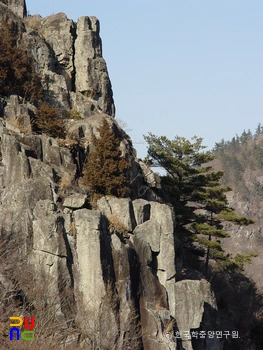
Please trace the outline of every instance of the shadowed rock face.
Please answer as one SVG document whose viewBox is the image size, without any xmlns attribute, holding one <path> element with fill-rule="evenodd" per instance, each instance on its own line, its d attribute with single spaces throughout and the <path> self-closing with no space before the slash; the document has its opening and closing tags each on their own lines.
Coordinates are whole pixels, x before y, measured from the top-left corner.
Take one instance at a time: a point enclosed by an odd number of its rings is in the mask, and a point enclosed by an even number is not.
<svg viewBox="0 0 263 350">
<path fill-rule="evenodd" d="M 2 1 L 0 18 L 19 23 L 20 45 L 26 48 L 31 55 L 53 102 L 66 111 L 72 108 L 80 112 L 81 119 L 71 121 L 67 127 L 70 132 L 80 142 L 72 148 L 46 135 L 32 135 L 30 128 L 30 118 L 36 107 L 23 101 L 17 96 L 12 96 L 0 105 L 3 119 L 0 123 L 0 218 L 1 238 L 8 237 L 20 259 L 22 266 L 32 272 L 32 281 L 20 279 L 19 287 L 26 294 L 29 284 L 34 293 L 25 296 L 33 299 L 36 313 L 43 305 L 49 305 L 49 311 L 64 331 L 72 326 L 75 330 L 67 332 L 65 339 L 75 342 L 77 348 L 89 349 L 91 339 L 101 348 L 161 350 L 181 349 L 174 335 L 174 330 L 185 331 L 195 328 L 207 329 L 215 326 L 216 304 L 208 282 L 186 280 L 177 282 L 176 271 L 184 266 L 182 249 L 178 243 L 174 226 L 174 214 L 170 206 L 157 202 L 155 192 L 161 187 L 158 180 L 143 163 L 139 164 L 129 136 L 120 128 L 114 119 L 114 107 L 111 86 L 102 52 L 98 20 L 94 17 L 81 17 L 76 24 L 61 13 L 43 19 L 37 15 L 22 20 L 26 5 L 21 1 L 21 10 L 14 10 L 16 1 L 9 1 L 7 6 Z M 122 154 L 131 164 L 131 176 L 134 188 L 133 198 L 102 197 L 98 202 L 96 210 L 91 208 L 87 191 L 80 187 L 72 184 L 79 177 L 94 135 L 99 136 L 97 130 L 105 118 L 119 139 Z M 203 349 L 220 349 L 218 340 L 214 339 L 208 345 L 204 344 Z M 15 124 L 18 117 L 23 118 L 27 133 L 23 133 Z M 0 270 L 0 281 L 11 279 Z M 215 310 L 215 315 L 208 312 L 209 308 Z M 192 346 L 189 341 L 186 346 L 190 350 Z M 2 281 L 0 287 L 2 293 Z"/>
</svg>

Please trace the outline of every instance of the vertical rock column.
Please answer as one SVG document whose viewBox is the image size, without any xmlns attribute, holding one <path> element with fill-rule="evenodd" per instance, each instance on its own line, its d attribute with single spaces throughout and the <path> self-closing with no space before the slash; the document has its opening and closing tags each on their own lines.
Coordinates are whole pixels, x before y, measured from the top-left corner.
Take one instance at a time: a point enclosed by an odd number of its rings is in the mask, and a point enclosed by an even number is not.
<svg viewBox="0 0 263 350">
<path fill-rule="evenodd" d="M 76 92 L 80 92 L 85 96 L 93 100 L 98 110 L 108 114 L 114 117 L 115 109 L 113 99 L 113 94 L 105 60 L 102 57 L 102 48 L 101 39 L 99 35 L 99 20 L 95 17 L 88 17 L 84 16 L 79 18 L 77 24 L 77 38 L 75 44 L 75 57 L 76 79 L 75 86 L 76 84 Z"/>
<path fill-rule="evenodd" d="M 74 213 L 77 235 L 77 250 L 80 279 L 80 288 L 83 295 L 83 299 L 85 307 L 91 306 L 91 308 L 99 308 L 102 299 L 105 294 L 105 291 L 103 279 L 103 275 L 100 256 L 101 256 L 100 245 L 100 231 L 101 213 L 94 210 L 82 209 L 77 211 Z"/>
<path fill-rule="evenodd" d="M 42 20 L 41 29 L 41 33 L 53 49 L 59 64 L 60 69 L 59 73 L 62 73 L 66 81 L 68 90 L 71 91 L 74 89 L 74 81 L 72 81 L 75 73 L 74 60 L 74 43 L 75 37 L 76 25 L 73 21 L 68 19 L 64 13 L 60 13 L 47 17 Z M 53 79 L 57 80 L 56 85 L 60 82 L 58 77 L 54 78 Z M 57 92 L 60 93 L 59 88 Z M 63 86 L 64 84 L 59 83 Z"/>
<path fill-rule="evenodd" d="M 112 291 L 109 287 L 114 284 L 114 279 L 111 260 L 111 249 L 109 243 L 109 237 L 104 228 L 102 214 L 97 210 L 81 209 L 74 211 L 74 218 L 76 229 L 76 247 L 78 270 L 75 280 L 77 280 L 75 293 L 80 296 L 78 306 L 78 316 L 81 323 L 81 327 L 84 332 L 89 335 L 90 339 L 95 337 L 98 347 L 106 345 L 110 348 L 113 348 L 118 335 L 118 323 L 112 308 L 109 305 L 113 297 Z"/>
</svg>

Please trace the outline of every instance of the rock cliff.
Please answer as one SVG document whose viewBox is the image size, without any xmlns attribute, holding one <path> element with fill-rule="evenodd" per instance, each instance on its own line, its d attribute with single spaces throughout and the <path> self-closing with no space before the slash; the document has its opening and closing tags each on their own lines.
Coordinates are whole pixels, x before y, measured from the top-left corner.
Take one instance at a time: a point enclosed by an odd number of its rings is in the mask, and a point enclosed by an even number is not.
<svg viewBox="0 0 263 350">
<path fill-rule="evenodd" d="M 159 201 L 159 181 L 143 163 L 138 161 L 129 136 L 120 128 L 114 118 L 115 110 L 111 85 L 102 51 L 98 20 L 94 17 L 81 17 L 76 24 L 62 13 L 45 18 L 36 15 L 27 17 L 25 1 L 0 1 L 0 19 L 16 26 L 18 37 L 17 42 L 33 59 L 49 98 L 65 114 L 74 109 L 79 117 L 66 121 L 71 140 L 56 139 L 43 134 L 32 134 L 31 121 L 37 106 L 23 100 L 20 96 L 1 97 L 0 145 L 1 149 L 0 174 L 0 201 L 1 253 L 0 288 L 2 303 L 7 306 L 5 315 L 1 320 L 1 325 L 7 323 L 11 314 L 34 314 L 37 320 L 35 344 L 43 349 L 43 341 L 49 350 L 72 346 L 76 349 L 144 349 L 148 350 L 185 349 L 222 350 L 222 342 L 217 337 L 201 339 L 194 346 L 189 337 L 190 331 L 215 331 L 219 328 L 216 302 L 209 283 L 201 278 L 192 281 L 187 273 L 181 273 L 185 265 L 182 247 L 176 236 L 174 213 L 170 206 Z M 101 197 L 92 207 L 87 191 L 81 185 L 80 178 L 92 141 L 105 118 L 120 140 L 121 153 L 131 164 L 130 198 Z M 50 329 L 44 328 L 50 322 Z"/>
</svg>

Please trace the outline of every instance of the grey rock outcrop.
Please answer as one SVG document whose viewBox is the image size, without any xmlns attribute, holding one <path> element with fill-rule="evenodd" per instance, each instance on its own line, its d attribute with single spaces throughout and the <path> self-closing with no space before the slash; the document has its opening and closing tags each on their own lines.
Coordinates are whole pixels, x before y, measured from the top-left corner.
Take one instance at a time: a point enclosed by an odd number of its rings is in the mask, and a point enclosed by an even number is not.
<svg viewBox="0 0 263 350">
<path fill-rule="evenodd" d="M 83 334 L 88 334 L 96 327 L 99 319 L 101 329 L 107 333 L 108 345 L 116 338 L 120 349 L 134 339 L 143 349 L 177 349 L 177 341 L 171 330 L 168 337 L 166 333 L 167 326 L 172 319 L 176 320 L 178 329 L 182 331 L 209 324 L 211 315 L 207 307 L 212 308 L 216 314 L 216 304 L 208 282 L 191 280 L 176 282 L 176 249 L 174 231 L 174 215 L 170 207 L 164 204 L 138 199 L 132 201 L 127 198 L 103 197 L 98 201 L 97 210 L 81 209 L 86 201 L 86 195 L 74 193 L 64 199 L 64 213 L 62 210 L 58 183 L 63 174 L 77 170 L 69 151 L 60 147 L 55 140 L 44 135 L 28 136 L 9 128 L 9 124 L 1 123 L 2 152 L 1 171 L 2 186 L 1 199 L 4 206 L 0 214 L 0 222 L 2 230 L 19 236 L 21 243 L 21 254 L 25 256 L 25 260 L 39 276 L 36 280 L 37 285 L 45 285 L 44 280 L 50 280 L 44 296 L 49 303 L 62 293 L 57 286 L 57 281 L 63 279 L 63 293 L 67 295 L 76 314 L 76 321 L 85 319 L 82 329 Z M 113 216 L 118 219 L 127 229 L 128 235 L 122 236 L 121 232 L 110 234 L 107 218 Z M 65 320 L 72 315 L 72 311 L 66 311 L 62 295 L 57 301 L 56 317 Z M 108 299 L 113 300 L 119 312 L 115 313 L 107 305 Z M 219 344 L 208 344 L 203 349 L 220 349 Z M 112 325 L 111 329 L 107 327 L 109 321 Z"/>
<path fill-rule="evenodd" d="M 149 244 L 152 251 L 152 252 L 159 253 L 160 251 L 161 228 L 159 224 L 152 220 L 149 220 L 145 222 L 136 227 L 137 228 L 133 231 L 135 235 Z"/>
<path fill-rule="evenodd" d="M 151 207 L 148 201 L 142 199 L 138 199 L 133 201 L 133 206 L 136 223 L 136 225 L 139 225 L 150 219 L 150 209 Z"/>
<path fill-rule="evenodd" d="M 73 88 L 73 78 L 75 73 L 74 54 L 74 43 L 76 36 L 76 25 L 73 21 L 68 19 L 64 13 L 60 13 L 47 17 L 41 20 L 41 25 L 39 29 L 41 32 L 41 34 L 53 49 L 58 61 L 58 63 L 62 73 L 66 80 L 68 89 L 70 92 Z"/>
<path fill-rule="evenodd" d="M 36 313 L 42 310 L 42 317 L 50 317 L 57 326 L 55 334 L 63 331 L 65 342 L 72 341 L 76 349 L 103 348 L 161 350 L 180 350 L 175 335 L 175 330 L 183 331 L 202 327 L 208 330 L 212 313 L 212 327 L 216 319 L 216 303 L 207 281 L 176 280 L 176 271 L 183 266 L 181 248 L 177 241 L 175 226 L 175 216 L 171 207 L 157 202 L 155 193 L 160 187 L 159 179 L 143 163 L 139 164 L 131 140 L 114 119 L 114 107 L 111 86 L 102 52 L 98 20 L 94 17 L 81 17 L 76 24 L 61 13 L 43 19 L 39 16 L 33 16 L 23 20 L 23 16 L 1 2 L 1 9 L 5 8 L 5 14 L 0 14 L 1 19 L 6 17 L 19 23 L 19 45 L 24 46 L 31 55 L 42 78 L 43 86 L 48 87 L 49 99 L 65 113 L 72 109 L 80 112 L 80 119 L 67 121 L 68 133 L 73 140 L 73 145 L 46 135 L 31 134 L 31 119 L 36 107 L 16 96 L 5 97 L 1 101 L 0 142 L 0 221 L 1 237 L 13 246 L 10 256 L 17 253 L 19 257 L 18 273 L 9 281 L 4 270 L 0 270 L 0 290 L 16 279 L 23 297 L 31 301 Z M 116 198 L 112 196 L 104 196 L 97 201 L 96 209 L 87 209 L 92 207 L 87 189 L 81 186 L 81 173 L 92 145 L 93 135 L 99 138 L 98 129 L 105 118 L 119 140 L 122 156 L 130 162 L 131 198 Z M 34 284 L 31 292 L 29 286 L 31 281 L 19 274 L 19 269 L 27 268 Z M 204 343 L 203 350 L 220 349 L 216 343 Z M 45 343 L 51 341 L 50 333 L 43 336 Z M 24 123 L 22 129 L 20 119 Z"/>
<path fill-rule="evenodd" d="M 1 200 L 5 205 L 0 215 L 0 223 L 3 230 L 20 236 L 22 253 L 26 256 L 31 250 L 27 261 L 37 274 L 41 273 L 37 280 L 41 286 L 46 278 L 50 280 L 48 289 L 45 293 L 48 302 L 60 294 L 56 284 L 61 277 L 65 281 L 64 292 L 72 302 L 77 311 L 77 319 L 85 320 L 82 331 L 86 334 L 97 326 L 93 318 L 86 319 L 87 315 L 100 315 L 103 308 L 102 328 L 108 335 L 109 345 L 117 336 L 120 349 L 133 337 L 145 349 L 176 349 L 176 338 L 165 335 L 165 329 L 171 318 L 176 319 L 179 330 L 192 329 L 209 320 L 205 305 L 216 308 L 214 297 L 209 291 L 210 285 L 201 281 L 186 281 L 176 282 L 176 265 L 174 227 L 174 216 L 170 207 L 164 204 L 142 200 L 119 199 L 112 197 L 104 197 L 99 200 L 97 210 L 79 209 L 85 204 L 86 196 L 82 194 L 74 194 L 67 196 L 64 202 L 64 215 L 60 209 L 60 196 L 58 190 L 59 179 L 66 173 L 76 171 L 73 158 L 69 151 L 60 147 L 55 140 L 44 135 L 28 136 L 8 128 L 8 124 L 2 123 L 1 130 L 2 149 L 1 176 L 2 189 Z M 129 233 L 124 240 L 122 234 L 109 234 L 107 217 L 115 217 L 126 227 Z M 115 314 L 101 301 L 113 297 L 120 313 Z M 63 299 L 58 299 L 56 317 L 69 317 L 63 306 Z M 179 304 L 183 304 L 186 310 L 184 314 L 180 311 Z M 221 349 L 215 344 L 212 348 L 205 345 L 204 349 Z M 108 320 L 115 326 L 107 329 Z M 139 317 L 141 325 L 133 321 Z"/>
<path fill-rule="evenodd" d="M 63 206 L 68 208 L 75 209 L 79 209 L 83 207 L 87 201 L 87 196 L 79 193 L 75 193 L 65 198 L 64 203 L 63 201 Z"/>
<path fill-rule="evenodd" d="M 99 314 L 99 307 L 102 299 L 106 293 L 104 284 L 102 267 L 100 259 L 97 258 L 101 256 L 101 243 L 100 235 L 102 234 L 101 223 L 101 213 L 98 211 L 93 211 L 86 209 L 76 210 L 74 214 L 74 220 L 76 228 L 77 238 L 77 249 L 79 277 L 79 288 L 83 295 L 83 302 L 84 308 L 90 307 L 95 313 Z"/>
<path fill-rule="evenodd" d="M 113 103 L 111 85 L 108 74 L 105 60 L 102 57 L 102 51 L 101 40 L 99 36 L 100 25 L 98 19 L 95 17 L 79 17 L 77 25 L 77 37 L 75 45 L 75 56 L 76 78 L 76 91 L 80 92 L 87 97 L 93 100 L 98 110 L 113 116 L 115 115 L 115 108 Z"/>
<path fill-rule="evenodd" d="M 200 329 L 201 324 L 205 320 L 206 316 L 210 320 L 209 324 L 212 330 L 216 330 L 218 321 L 217 316 L 217 307 L 214 296 L 211 290 L 211 286 L 206 280 L 202 279 L 203 280 L 183 280 L 169 286 L 168 292 L 169 298 L 169 302 L 171 313 L 176 320 L 181 337 L 183 346 L 185 350 L 192 350 L 193 346 L 189 340 L 189 334 L 192 329 Z M 213 350 L 219 350 L 222 348 L 220 342 L 215 338 L 207 338 L 204 347 Z M 206 332 L 208 330 L 202 327 L 202 331 Z M 198 342 L 202 342 L 201 338 Z"/>
<path fill-rule="evenodd" d="M 84 116 L 89 116 L 98 111 L 114 117 L 115 111 L 113 96 L 110 80 L 108 74 L 106 63 L 102 56 L 101 39 L 99 35 L 99 21 L 94 17 L 80 17 L 77 23 L 68 19 L 64 13 L 60 13 L 42 19 L 38 16 L 27 17 L 27 32 L 24 36 L 24 42 L 32 51 L 33 56 L 36 60 L 37 66 L 44 67 L 40 71 L 43 75 L 43 84 L 46 85 L 53 94 L 53 99 L 59 101 L 61 105 L 66 108 L 70 107 L 78 111 Z M 35 27 L 40 35 L 40 39 L 36 37 L 32 27 Z M 84 110 L 80 105 L 85 105 Z"/>
<path fill-rule="evenodd" d="M 25 0 L 2 0 L 1 2 L 7 6 L 13 13 L 22 18 L 26 16 L 27 12 Z"/>
<path fill-rule="evenodd" d="M 126 227 L 128 231 L 133 231 L 133 230 L 135 226 L 135 221 L 133 209 L 131 200 L 127 198 L 119 199 L 114 197 L 106 196 L 105 196 L 98 201 L 98 207 L 104 215 L 108 217 L 110 216 L 114 216 L 118 218 L 122 224 Z"/>
<path fill-rule="evenodd" d="M 146 164 L 140 161 L 139 164 L 141 168 L 142 172 L 147 183 L 150 187 L 161 188 L 160 181 L 160 177 L 155 173 L 148 167 L 147 168 Z"/>
</svg>

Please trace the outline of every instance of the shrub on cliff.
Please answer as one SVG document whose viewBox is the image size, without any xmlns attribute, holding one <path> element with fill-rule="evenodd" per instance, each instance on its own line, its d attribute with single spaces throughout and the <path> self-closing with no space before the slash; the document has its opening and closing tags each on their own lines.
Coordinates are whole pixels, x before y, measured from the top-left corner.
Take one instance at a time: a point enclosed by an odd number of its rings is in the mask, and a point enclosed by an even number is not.
<svg viewBox="0 0 263 350">
<path fill-rule="evenodd" d="M 31 102 L 35 102 L 43 99 L 44 95 L 44 90 L 41 85 L 41 80 L 39 74 L 35 72 L 35 71 L 32 59 L 28 56 L 26 52 L 17 46 L 17 37 L 14 28 L 6 23 L 2 23 L 0 27 L 0 95 L 4 96 L 8 96 L 12 94 L 16 94 Z"/>
<path fill-rule="evenodd" d="M 120 147 L 119 149 L 120 143 L 109 126 L 109 125 L 105 119 L 99 130 L 100 136 L 97 140 L 93 134 L 92 140 L 92 144 L 94 148 L 89 155 L 83 171 L 83 185 L 89 188 L 94 193 L 105 195 L 113 195 L 119 197 L 124 197 L 128 189 L 128 181 L 125 175 L 126 170 L 130 167 L 130 164 L 122 157 Z"/>
<path fill-rule="evenodd" d="M 33 130 L 39 132 L 47 134 L 48 136 L 55 137 L 64 138 L 65 136 L 65 126 L 63 122 L 62 115 L 59 108 L 57 108 L 51 105 L 47 102 L 43 102 L 37 110 L 35 117 L 32 123 L 33 123 Z"/>
</svg>

